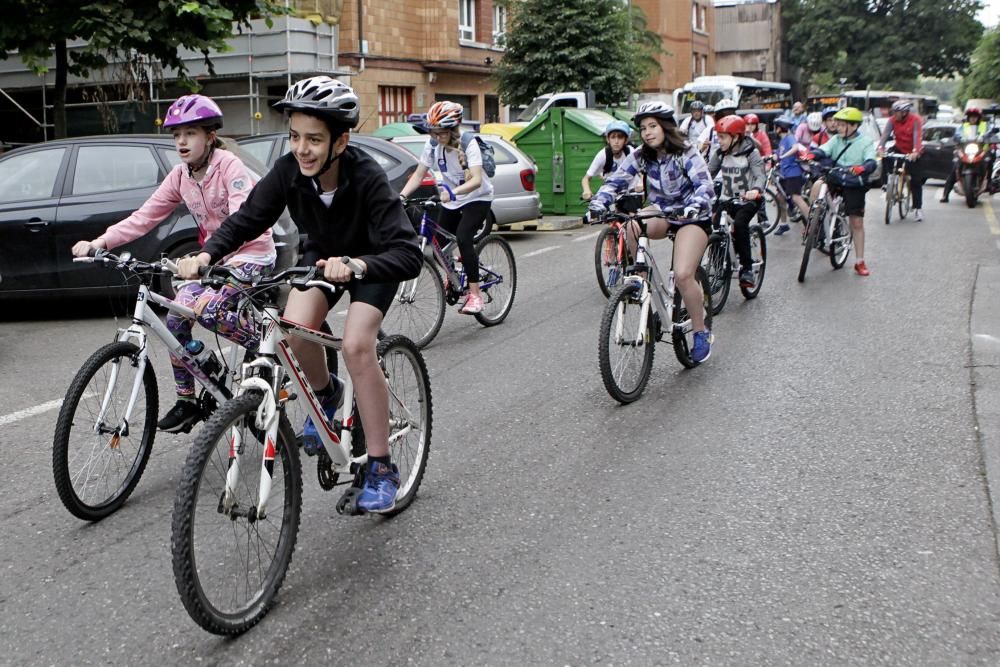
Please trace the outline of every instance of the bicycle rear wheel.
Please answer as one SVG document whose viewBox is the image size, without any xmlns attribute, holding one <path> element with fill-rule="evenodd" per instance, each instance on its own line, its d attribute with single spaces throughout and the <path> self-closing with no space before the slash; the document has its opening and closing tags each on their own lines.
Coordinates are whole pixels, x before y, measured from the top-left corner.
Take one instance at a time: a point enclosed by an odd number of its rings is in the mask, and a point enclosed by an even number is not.
<svg viewBox="0 0 1000 667">
<path fill-rule="evenodd" d="M 635 282 L 626 282 L 618 287 L 609 298 L 602 317 L 598 345 L 599 367 L 604 385 L 610 396 L 622 404 L 632 403 L 640 397 L 650 377 L 654 356 L 657 331 L 654 319 L 654 311 L 649 309 L 645 327 L 640 331 L 640 320 L 644 309 L 639 301 L 640 285 Z"/>
<path fill-rule="evenodd" d="M 702 266 L 705 271 L 710 291 L 712 295 L 713 315 L 718 315 L 725 306 L 731 289 L 733 268 L 729 252 L 728 243 L 722 232 L 714 232 L 711 236 L 703 258 Z"/>
<path fill-rule="evenodd" d="M 513 303 L 517 285 L 517 275 L 514 254 L 509 244 L 499 236 L 490 235 L 477 244 L 476 249 L 479 258 L 480 272 L 480 288 L 483 294 L 484 306 L 481 312 L 475 314 L 475 318 L 484 326 L 494 326 L 502 322 L 508 315 Z"/>
<path fill-rule="evenodd" d="M 629 262 L 627 245 L 623 243 L 625 231 L 620 227 L 606 227 L 600 232 L 595 245 L 595 269 L 598 285 L 605 297 L 609 296 L 621 282 L 626 266 Z"/>
<path fill-rule="evenodd" d="M 57 420 L 53 443 L 53 474 L 58 495 L 69 512 L 82 520 L 98 521 L 118 510 L 132 493 L 146 466 L 155 436 L 158 410 L 158 390 L 155 374 L 148 361 L 140 372 L 139 348 L 132 343 L 118 341 L 100 348 L 86 361 L 74 378 L 67 392 Z M 139 382 L 135 402 L 126 420 L 126 414 L 135 382 Z"/>
<path fill-rule="evenodd" d="M 898 208 L 901 219 L 905 219 L 912 208 L 912 200 L 911 177 L 907 175 L 900 180 L 900 196 L 898 202 Z"/>
<path fill-rule="evenodd" d="M 392 460 L 399 468 L 400 484 L 394 507 L 391 511 L 381 513 L 386 516 L 393 516 L 401 512 L 411 504 L 417 493 L 427 465 L 431 440 L 433 414 L 430 382 L 425 362 L 419 350 L 409 339 L 401 336 L 390 336 L 379 342 L 378 351 L 381 366 L 385 374 L 389 392 L 390 452 Z"/>
<path fill-rule="evenodd" d="M 887 178 L 886 189 L 884 220 L 886 225 L 890 224 L 893 213 L 893 210 L 897 203 L 896 199 L 898 195 L 897 191 L 898 183 L 898 175 L 893 169 Z"/>
<path fill-rule="evenodd" d="M 759 225 L 751 225 L 749 230 L 750 234 L 750 245 L 752 264 L 754 276 L 754 287 L 751 289 L 740 287 L 743 296 L 747 299 L 751 299 L 756 298 L 761 289 L 765 274 L 767 253 L 765 236 Z"/>
<path fill-rule="evenodd" d="M 672 338 L 675 354 L 679 362 L 686 368 L 694 368 L 700 363 L 693 360 L 690 352 L 693 345 L 693 336 L 695 332 L 687 307 L 679 291 L 675 291 L 674 298 Z M 709 288 L 707 275 L 702 267 L 698 267 L 695 274 L 695 279 L 701 289 L 703 297 L 702 307 L 704 314 L 705 329 L 711 330 L 713 319 L 712 295 Z"/>
<path fill-rule="evenodd" d="M 269 610 L 287 572 L 295 546 L 301 511 L 301 466 L 293 434 L 285 416 L 281 414 L 277 442 L 264 444 L 265 434 L 255 426 L 257 409 L 263 398 L 259 392 L 250 392 L 224 404 L 204 426 L 189 453 L 176 494 L 172 520 L 171 548 L 175 582 L 183 604 L 194 621 L 209 632 L 222 635 L 240 634 L 260 621 Z M 269 499 L 264 515 L 257 514 L 264 450 L 274 453 L 270 471 L 272 483 Z M 240 452 L 238 468 L 234 466 L 233 451 Z"/>
<path fill-rule="evenodd" d="M 804 243 L 803 254 L 798 275 L 798 282 L 804 282 L 807 269 L 812 251 L 816 244 L 817 238 L 822 227 L 822 222 L 826 212 L 826 206 L 823 204 L 817 204 L 812 207 L 807 223 L 806 233 L 804 239 Z"/>
<path fill-rule="evenodd" d="M 386 334 L 399 334 L 408 337 L 419 349 L 429 344 L 439 332 L 444 320 L 446 310 L 444 285 L 441 275 L 432 263 L 424 258 L 420 274 L 416 278 L 400 283 L 395 296 L 383 320 L 382 329 Z"/>
</svg>

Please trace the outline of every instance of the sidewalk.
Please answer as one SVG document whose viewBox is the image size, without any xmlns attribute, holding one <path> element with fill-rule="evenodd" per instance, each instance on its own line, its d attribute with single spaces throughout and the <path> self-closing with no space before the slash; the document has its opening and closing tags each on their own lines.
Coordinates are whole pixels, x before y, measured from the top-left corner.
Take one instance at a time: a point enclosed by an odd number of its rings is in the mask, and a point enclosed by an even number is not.
<svg viewBox="0 0 1000 667">
<path fill-rule="evenodd" d="M 561 231 L 579 228 L 583 226 L 581 215 L 546 215 L 536 220 L 530 220 L 514 223 L 508 226 L 502 227 L 500 231 Z"/>
<path fill-rule="evenodd" d="M 986 475 L 986 484 L 992 510 L 995 536 L 1000 541 L 1000 445 L 1000 301 L 997 297 L 1000 292 L 1000 266 L 980 266 L 977 273 L 970 316 L 971 360 L 970 371 L 975 419 Z"/>
</svg>

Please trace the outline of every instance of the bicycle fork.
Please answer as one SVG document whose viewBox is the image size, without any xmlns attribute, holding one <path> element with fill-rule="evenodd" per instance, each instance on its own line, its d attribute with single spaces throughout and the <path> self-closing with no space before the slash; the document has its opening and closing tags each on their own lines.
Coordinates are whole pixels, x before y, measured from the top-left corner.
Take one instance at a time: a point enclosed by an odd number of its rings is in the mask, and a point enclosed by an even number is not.
<svg viewBox="0 0 1000 667">
<path fill-rule="evenodd" d="M 97 435 L 113 435 L 109 444 L 111 449 L 117 449 L 120 439 L 129 435 L 129 420 L 141 389 L 145 370 L 148 360 L 145 334 L 137 326 L 133 325 L 122 332 L 118 337 L 119 342 L 134 338 L 139 349 L 138 356 L 135 362 L 136 373 L 133 381 L 128 403 L 120 419 L 119 423 L 110 428 L 105 423 L 112 399 L 115 393 L 123 360 L 119 359 L 113 366 L 106 391 L 102 398 L 100 408 L 92 430 Z"/>
</svg>

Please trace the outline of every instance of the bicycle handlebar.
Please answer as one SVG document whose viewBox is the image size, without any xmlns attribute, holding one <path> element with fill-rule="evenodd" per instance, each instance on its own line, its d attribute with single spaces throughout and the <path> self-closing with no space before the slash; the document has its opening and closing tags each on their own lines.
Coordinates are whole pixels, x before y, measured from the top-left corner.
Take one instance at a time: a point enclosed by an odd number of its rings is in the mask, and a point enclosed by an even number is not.
<svg viewBox="0 0 1000 667">
<path fill-rule="evenodd" d="M 317 287 L 336 294 L 345 290 L 347 285 L 337 284 L 314 278 L 319 271 L 319 267 L 291 267 L 269 276 L 264 276 L 251 280 L 239 269 L 222 265 L 200 267 L 199 273 L 204 284 L 217 284 L 228 281 L 263 289 L 280 286 L 285 284 L 302 289 Z M 360 267 L 353 259 L 343 256 L 342 261 L 351 268 L 355 274 L 354 279 L 361 279 Z"/>
<path fill-rule="evenodd" d="M 120 255 L 116 255 L 104 249 L 97 248 L 91 250 L 87 257 L 73 257 L 73 263 L 93 263 L 125 269 L 138 274 L 144 273 L 151 274 L 176 274 L 176 265 L 169 259 L 163 258 L 158 262 L 152 263 L 133 258 L 130 253 L 125 252 Z"/>
</svg>

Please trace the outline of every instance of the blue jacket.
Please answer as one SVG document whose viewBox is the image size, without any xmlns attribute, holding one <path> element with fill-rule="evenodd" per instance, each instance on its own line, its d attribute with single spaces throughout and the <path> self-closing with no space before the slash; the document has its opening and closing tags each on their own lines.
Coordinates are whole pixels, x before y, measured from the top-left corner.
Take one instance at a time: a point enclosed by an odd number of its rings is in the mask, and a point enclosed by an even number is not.
<svg viewBox="0 0 1000 667">
<path fill-rule="evenodd" d="M 609 176 L 594 198 L 605 210 L 614 201 L 615 195 L 628 190 L 633 178 L 645 172 L 649 202 L 664 212 L 674 212 L 690 206 L 698 207 L 703 217 L 710 217 L 714 192 L 712 179 L 704 159 L 694 146 L 687 144 L 683 155 L 669 154 L 649 164 L 641 156 L 641 150 L 633 150 L 618 170 Z"/>
</svg>

